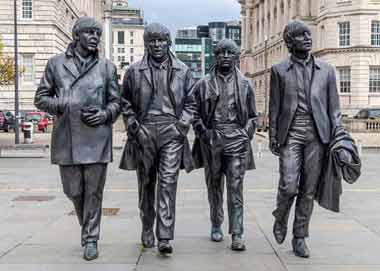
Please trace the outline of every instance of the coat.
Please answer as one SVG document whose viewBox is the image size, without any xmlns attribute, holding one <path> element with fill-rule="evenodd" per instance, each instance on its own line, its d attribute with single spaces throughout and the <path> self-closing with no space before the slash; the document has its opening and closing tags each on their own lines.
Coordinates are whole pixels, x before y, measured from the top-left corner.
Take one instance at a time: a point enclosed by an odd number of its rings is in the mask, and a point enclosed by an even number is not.
<svg viewBox="0 0 380 271">
<path fill-rule="evenodd" d="M 107 163 L 112 161 L 112 124 L 116 119 L 119 113 L 120 105 L 120 96 L 117 78 L 116 67 L 108 60 L 96 56 L 95 60 L 81 74 L 78 70 L 74 62 L 73 45 L 70 45 L 67 51 L 52 58 L 48 62 L 46 68 L 35 95 L 34 103 L 37 108 L 55 116 L 51 142 L 51 160 L 53 164 L 66 165 L 91 164 L 94 163 Z M 86 125 L 81 119 L 81 109 L 85 106 L 93 105 L 103 108 L 107 115 L 107 123 L 98 127 L 91 127 Z M 57 103 L 58 97 L 64 97 L 65 95 L 68 100 L 68 104 L 65 108 L 64 112 L 60 113 L 57 107 Z"/>
<path fill-rule="evenodd" d="M 351 184 L 355 182 L 359 177 L 361 173 L 361 161 L 354 141 L 344 128 L 338 128 L 335 134 L 335 139 L 330 144 L 328 148 L 326 163 L 325 163 L 322 177 L 318 185 L 315 199 L 319 204 L 321 206 L 327 209 L 335 212 L 339 212 L 340 202 L 340 197 L 342 193 L 342 178 L 347 182 Z"/>
<path fill-rule="evenodd" d="M 271 139 L 274 139 L 281 145 L 285 143 L 288 135 L 288 132 L 298 106 L 298 90 L 304 87 L 299 85 L 297 79 L 293 61 L 289 58 L 273 66 L 271 70 L 270 91 L 269 114 L 269 135 Z M 309 103 L 311 106 L 312 115 L 320 138 L 323 144 L 329 144 L 332 139 L 332 133 L 336 127 L 340 126 L 341 115 L 334 68 L 330 65 L 317 59 L 314 59 L 313 73 L 309 98 Z"/>
<path fill-rule="evenodd" d="M 123 152 L 120 164 L 120 169 L 131 170 L 136 170 L 139 161 L 143 163 L 151 159 L 149 150 L 150 146 L 139 146 L 136 138 L 133 134 L 128 132 L 128 128 L 135 123 L 141 123 L 148 112 L 153 96 L 153 84 L 148 62 L 148 55 L 146 54 L 141 61 L 135 63 L 129 67 L 124 76 L 122 90 L 122 114 L 128 134 L 128 138 Z M 178 121 L 176 125 L 180 125 L 188 130 L 193 120 L 196 108 L 192 90 L 194 83 L 191 70 L 171 53 L 170 54 L 169 85 L 168 92 Z M 181 168 L 189 172 L 193 169 L 193 165 L 190 147 L 187 137 L 185 137 L 184 148 L 181 164 Z"/>
<path fill-rule="evenodd" d="M 216 72 L 213 68 L 208 75 L 199 81 L 197 83 L 194 88 L 194 93 L 197 103 L 198 111 L 197 116 L 193 124 L 196 137 L 194 141 L 192 152 L 194 163 L 196 168 L 202 168 L 207 164 L 212 163 L 209 166 L 213 167 L 212 159 L 213 155 L 213 148 L 209 148 L 203 141 L 202 138 L 208 129 L 212 129 L 212 121 L 218 101 L 219 101 L 220 93 L 217 83 Z M 244 128 L 251 139 L 253 138 L 256 128 L 256 121 L 257 117 L 255 97 L 253 89 L 247 78 L 236 68 L 235 70 L 236 86 L 236 94 L 235 98 L 237 102 L 238 112 L 238 117 L 241 127 Z M 255 164 L 251 145 L 249 143 L 248 157 L 246 167 L 247 170 L 251 169 L 255 169 Z"/>
</svg>

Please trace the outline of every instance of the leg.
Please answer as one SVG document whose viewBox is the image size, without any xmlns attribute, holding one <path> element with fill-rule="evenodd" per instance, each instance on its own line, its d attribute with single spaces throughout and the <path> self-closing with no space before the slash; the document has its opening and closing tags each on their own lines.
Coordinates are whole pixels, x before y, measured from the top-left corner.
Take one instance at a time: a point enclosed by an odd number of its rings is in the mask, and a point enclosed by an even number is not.
<svg viewBox="0 0 380 271">
<path fill-rule="evenodd" d="M 217 171 L 213 171 L 210 167 L 206 166 L 205 171 L 206 182 L 208 194 L 208 198 L 210 209 L 210 217 L 211 223 L 213 228 L 220 228 L 223 222 L 224 218 L 223 204 L 224 184 L 224 178 L 223 173 L 221 168 Z"/>
<path fill-rule="evenodd" d="M 305 146 L 304 153 L 304 161 L 302 177 L 299 186 L 299 191 L 297 199 L 296 204 L 295 218 L 293 228 L 293 235 L 297 238 L 303 238 L 308 237 L 309 233 L 309 227 L 310 219 L 312 214 L 314 201 L 314 196 L 316 191 L 322 168 L 323 164 L 323 160 L 325 153 L 325 146 L 321 144 L 318 138 L 317 138 Z"/>
<path fill-rule="evenodd" d="M 84 221 L 82 231 L 82 236 L 83 240 L 87 243 L 95 243 L 98 241 L 100 232 L 100 225 L 102 212 L 102 208 L 103 192 L 106 178 L 107 170 L 107 164 L 93 164 L 84 166 L 84 195 L 85 193 L 84 202 Z"/>
<path fill-rule="evenodd" d="M 155 195 L 156 191 L 157 175 L 156 168 L 154 165 L 147 174 L 142 166 L 137 169 L 138 181 L 139 205 L 140 213 L 140 217 L 142 224 L 142 229 L 141 240 L 144 247 L 149 248 L 154 247 L 154 238 L 153 227 L 156 215 L 155 206 Z"/>
<path fill-rule="evenodd" d="M 183 142 L 174 138 L 161 147 L 159 153 L 158 179 L 157 192 L 157 216 L 156 235 L 158 240 L 173 240 L 174 236 L 176 202 L 177 182 L 183 149 Z"/>
<path fill-rule="evenodd" d="M 83 226 L 83 208 L 84 203 L 83 182 L 83 171 L 81 166 L 60 166 L 60 171 L 61 179 L 63 187 L 63 190 L 65 194 L 73 203 L 78 220 L 80 225 Z"/>
</svg>

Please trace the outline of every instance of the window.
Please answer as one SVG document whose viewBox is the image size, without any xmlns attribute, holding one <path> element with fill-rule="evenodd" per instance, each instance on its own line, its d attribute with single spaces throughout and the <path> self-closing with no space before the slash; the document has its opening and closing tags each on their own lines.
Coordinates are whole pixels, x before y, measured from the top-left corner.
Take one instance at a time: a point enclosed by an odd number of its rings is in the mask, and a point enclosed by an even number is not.
<svg viewBox="0 0 380 271">
<path fill-rule="evenodd" d="M 338 68 L 339 76 L 340 89 L 340 93 L 350 93 L 351 91 L 351 68 L 349 67 L 341 67 L 343 68 Z"/>
<path fill-rule="evenodd" d="M 118 62 L 125 62 L 125 56 L 118 56 Z"/>
<path fill-rule="evenodd" d="M 133 37 L 134 36 L 134 32 L 132 30 L 130 33 L 130 37 Z"/>
<path fill-rule="evenodd" d="M 350 46 L 350 22 L 341 22 L 343 23 L 338 23 L 339 29 L 339 46 L 341 47 L 345 47 Z"/>
<path fill-rule="evenodd" d="M 33 4 L 32 0 L 22 0 L 22 19 L 32 19 L 33 15 Z"/>
<path fill-rule="evenodd" d="M 369 92 L 372 93 L 380 93 L 380 66 L 376 66 L 378 67 L 370 67 L 369 87 Z"/>
<path fill-rule="evenodd" d="M 133 63 L 134 61 L 134 56 L 130 56 L 130 63 Z"/>
<path fill-rule="evenodd" d="M 130 48 L 130 53 L 133 54 L 134 52 L 134 48 Z"/>
<path fill-rule="evenodd" d="M 380 46 L 380 21 L 372 21 L 371 28 L 371 45 L 374 46 Z"/>
<path fill-rule="evenodd" d="M 120 54 L 125 53 L 125 48 L 118 48 L 118 53 Z"/>
<path fill-rule="evenodd" d="M 22 57 L 21 58 L 23 69 L 24 67 L 23 80 L 25 82 L 33 82 L 35 78 L 34 77 L 34 55 L 30 54 L 24 54 L 20 56 Z"/>
<path fill-rule="evenodd" d="M 131 45 L 134 44 L 134 40 L 132 39 L 130 39 L 130 43 Z"/>
<path fill-rule="evenodd" d="M 125 42 L 124 35 L 124 31 L 119 31 L 117 32 L 118 36 L 118 44 L 124 44 Z"/>
</svg>

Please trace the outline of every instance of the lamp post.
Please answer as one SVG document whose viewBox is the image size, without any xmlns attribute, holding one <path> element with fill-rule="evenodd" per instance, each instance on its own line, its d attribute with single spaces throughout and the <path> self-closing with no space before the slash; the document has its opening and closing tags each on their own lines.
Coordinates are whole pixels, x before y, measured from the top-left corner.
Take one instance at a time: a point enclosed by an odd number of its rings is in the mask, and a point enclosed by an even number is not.
<svg viewBox="0 0 380 271">
<path fill-rule="evenodd" d="M 263 129 L 265 132 L 267 128 L 268 110 L 268 97 L 269 99 L 268 86 L 267 74 L 268 58 L 267 52 L 268 46 L 268 38 L 266 34 L 264 38 L 265 39 L 264 44 L 264 114 L 263 125 Z"/>
<path fill-rule="evenodd" d="M 19 144 L 20 142 L 19 129 L 19 82 L 18 61 L 18 42 L 17 21 L 17 0 L 14 0 L 14 60 L 15 62 L 14 67 L 15 77 L 14 75 L 15 85 L 15 144 Z"/>
</svg>

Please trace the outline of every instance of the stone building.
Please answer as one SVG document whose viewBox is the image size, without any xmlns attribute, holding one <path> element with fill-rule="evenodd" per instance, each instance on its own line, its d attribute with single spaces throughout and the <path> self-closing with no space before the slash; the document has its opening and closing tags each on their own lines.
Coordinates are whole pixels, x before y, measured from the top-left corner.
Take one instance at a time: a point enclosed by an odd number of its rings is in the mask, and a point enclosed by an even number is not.
<svg viewBox="0 0 380 271">
<path fill-rule="evenodd" d="M 85 15 L 96 17 L 100 21 L 102 21 L 103 15 L 103 0 L 17 0 L 18 22 L 18 39 L 19 65 L 25 70 L 20 80 L 20 110 L 34 110 L 33 102 L 33 98 L 40 79 L 44 71 L 45 66 L 49 58 L 59 53 L 64 52 L 72 38 L 71 30 L 74 22 L 79 17 Z M 14 52 L 14 22 L 13 1 L 7 0 L 0 0 L 0 38 L 4 44 L 4 52 L 13 56 Z M 0 86 L 0 109 L 14 110 L 14 86 Z"/>
<path fill-rule="evenodd" d="M 380 107 L 380 0 L 238 0 L 241 5 L 242 29 L 242 44 L 241 67 L 256 88 L 258 108 L 259 112 L 266 113 L 268 100 L 269 76 L 270 67 L 288 55 L 287 49 L 282 38 L 282 30 L 290 19 L 300 19 L 307 23 L 312 30 L 314 55 L 321 58 L 336 67 L 338 88 L 343 113 L 351 116 L 356 113 L 362 108 L 373 107 Z"/>
<path fill-rule="evenodd" d="M 134 8 L 128 6 L 128 0 L 118 0 L 113 2 L 111 13 L 112 41 L 111 58 L 117 67 L 118 71 L 118 77 L 121 82 L 126 69 L 132 64 L 142 59 L 145 50 L 143 38 L 144 28 L 143 10 Z"/>
</svg>

